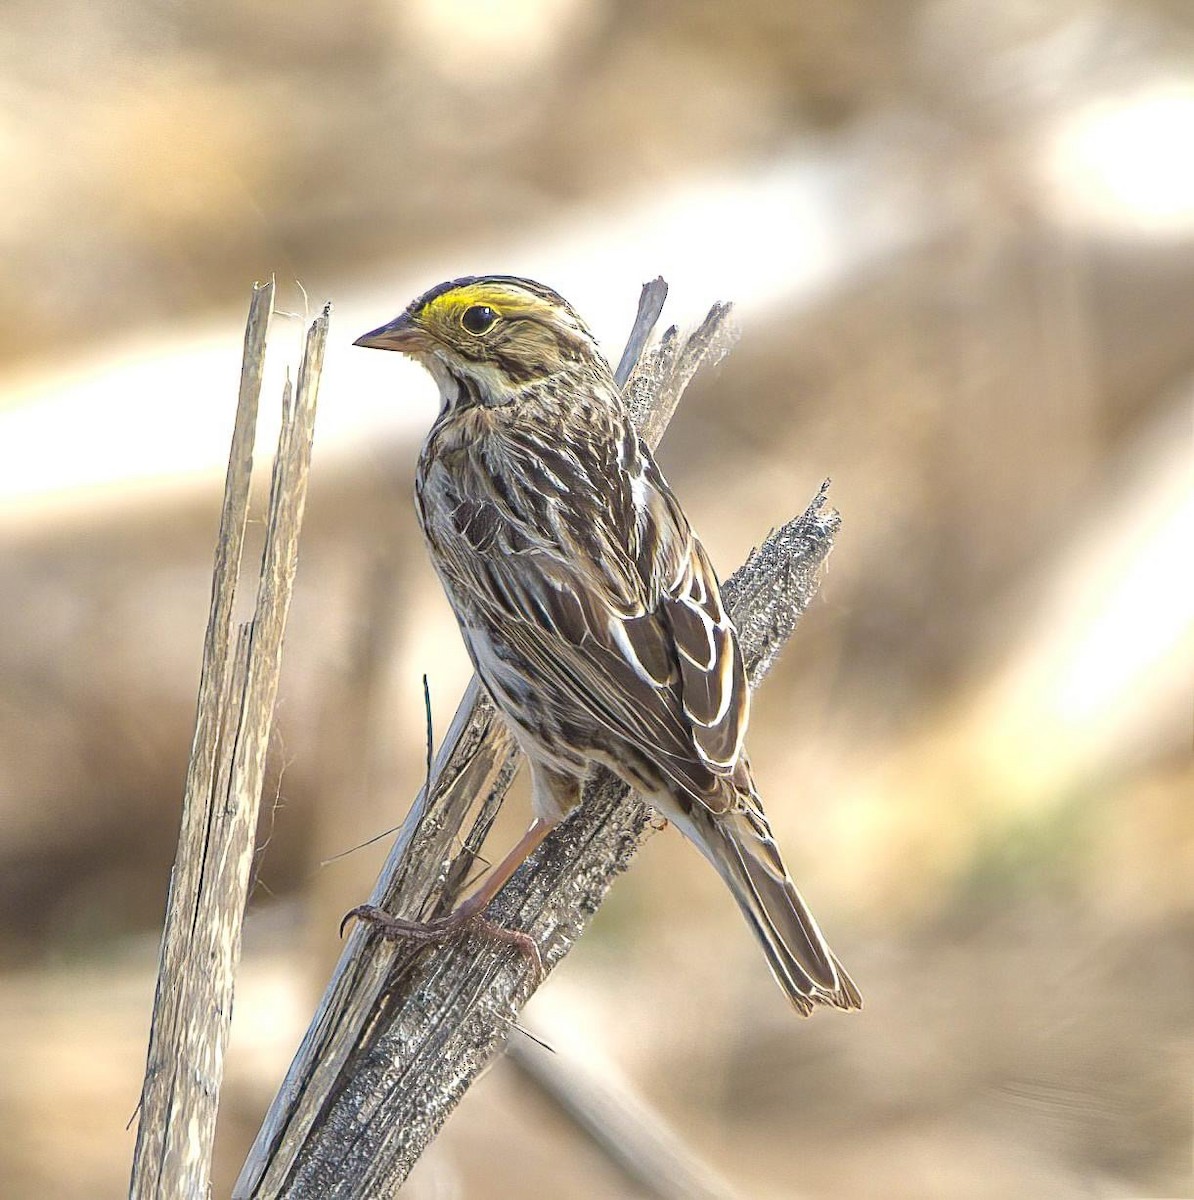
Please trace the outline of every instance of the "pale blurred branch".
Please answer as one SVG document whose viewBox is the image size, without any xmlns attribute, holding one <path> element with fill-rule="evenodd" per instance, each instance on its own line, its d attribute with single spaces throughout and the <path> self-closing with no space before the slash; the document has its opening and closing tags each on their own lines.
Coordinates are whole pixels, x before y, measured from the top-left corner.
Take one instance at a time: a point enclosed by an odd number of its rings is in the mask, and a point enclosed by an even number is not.
<svg viewBox="0 0 1194 1200">
<path fill-rule="evenodd" d="M 240 389 L 215 558 L 211 606 L 205 641 L 192 752 L 185 787 L 179 843 L 169 892 L 130 1190 L 131 1197 L 171 1200 L 204 1200 L 210 1193 L 211 1157 L 256 826 L 307 486 L 316 402 L 329 321 L 328 309 L 310 327 L 294 396 L 288 379 L 283 398 L 283 418 L 272 474 L 263 553 L 254 617 L 233 634 L 233 615 L 249 506 L 253 452 L 266 342 L 274 295 L 273 282 L 255 287 L 247 326 Z"/>
<path fill-rule="evenodd" d="M 234 1191 L 235 1197 L 381 1196 L 396 1190 L 475 1078 L 492 1059 L 535 985 L 534 971 L 516 950 L 474 933 L 430 950 L 414 944 L 387 942 L 361 926 L 354 927 L 331 982 L 250 1153 Z M 474 676 L 438 754 L 429 787 L 419 792 L 369 901 L 396 916 L 418 920 L 452 908 L 519 763 L 511 737 Z M 502 890 L 489 913 L 505 926 L 529 932 L 537 941 L 548 972 L 566 954 L 600 904 L 613 878 L 626 867 L 645 833 L 651 811 L 612 776 L 600 771 L 588 784 L 582 804 Z M 822 490 L 805 512 L 771 535 L 726 585 L 726 600 L 743 633 L 742 646 L 753 685 L 761 678 L 811 598 L 839 521 Z M 657 442 L 683 388 L 701 364 L 719 357 L 728 344 L 727 306 L 718 306 L 687 340 L 670 331 L 640 359 L 624 386 L 647 440 Z M 658 285 L 646 286 L 632 339 L 658 315 Z M 480 814 L 460 850 L 459 830 L 478 799 Z"/>
<path fill-rule="evenodd" d="M 664 1119 L 626 1084 L 607 1074 L 599 1074 L 566 1053 L 546 1048 L 535 1036 L 512 1037 L 504 1052 L 521 1076 L 573 1122 L 598 1150 L 630 1180 L 639 1195 L 656 1200 L 735 1200 L 735 1191 L 691 1150 Z"/>
</svg>

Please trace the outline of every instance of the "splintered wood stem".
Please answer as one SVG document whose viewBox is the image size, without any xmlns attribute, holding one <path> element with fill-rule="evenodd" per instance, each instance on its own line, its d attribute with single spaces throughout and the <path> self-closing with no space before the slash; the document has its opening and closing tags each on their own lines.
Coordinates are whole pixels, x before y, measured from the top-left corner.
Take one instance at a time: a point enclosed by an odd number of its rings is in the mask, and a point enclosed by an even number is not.
<svg viewBox="0 0 1194 1200">
<path fill-rule="evenodd" d="M 294 397 L 288 380 L 283 400 L 283 420 L 272 473 L 263 558 L 253 619 L 234 632 L 232 619 L 248 512 L 253 451 L 267 330 L 273 307 L 273 282 L 255 287 L 245 338 L 244 364 L 215 559 L 211 607 L 205 642 L 192 753 L 185 787 L 179 844 L 169 892 L 130 1189 L 136 1200 L 201 1200 L 209 1195 L 211 1157 L 256 825 L 307 486 L 316 399 L 329 318 L 327 309 L 310 327 Z"/>
</svg>

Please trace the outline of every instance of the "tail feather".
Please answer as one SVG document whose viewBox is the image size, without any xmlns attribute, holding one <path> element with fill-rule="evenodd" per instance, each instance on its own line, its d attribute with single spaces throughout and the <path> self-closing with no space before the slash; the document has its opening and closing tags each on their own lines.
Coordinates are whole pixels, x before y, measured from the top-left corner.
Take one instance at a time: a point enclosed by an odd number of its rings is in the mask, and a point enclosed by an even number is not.
<svg viewBox="0 0 1194 1200">
<path fill-rule="evenodd" d="M 715 815 L 706 810 L 693 812 L 685 824 L 693 825 L 694 840 L 724 878 L 761 943 L 774 976 L 800 1014 L 808 1016 L 818 1004 L 846 1010 L 862 1008 L 862 996 L 829 947 L 816 922 L 787 873 L 763 813 L 756 802 L 747 808 Z"/>
</svg>

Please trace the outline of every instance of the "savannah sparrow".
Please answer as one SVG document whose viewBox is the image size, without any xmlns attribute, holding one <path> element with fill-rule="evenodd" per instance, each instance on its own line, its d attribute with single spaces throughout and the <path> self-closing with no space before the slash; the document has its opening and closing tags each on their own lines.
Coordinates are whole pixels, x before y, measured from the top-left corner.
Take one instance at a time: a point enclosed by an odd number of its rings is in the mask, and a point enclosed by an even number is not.
<svg viewBox="0 0 1194 1200">
<path fill-rule="evenodd" d="M 517 848 L 457 914 L 477 916 L 520 863 L 579 800 L 581 783 L 593 763 L 603 764 L 641 794 L 696 845 L 723 877 L 764 948 L 772 973 L 802 1015 L 818 1003 L 848 1010 L 861 1006 L 860 994 L 830 949 L 787 873 L 755 789 L 743 746 L 750 696 L 734 626 L 725 612 L 711 562 L 645 444 L 637 437 L 610 369 L 587 327 L 564 298 L 541 284 L 505 275 L 444 282 L 418 298 L 398 318 L 358 339 L 355 345 L 403 351 L 428 369 L 440 389 L 442 407 L 418 457 L 416 506 L 429 553 L 455 613 L 474 666 L 531 765 L 535 821 Z"/>
</svg>

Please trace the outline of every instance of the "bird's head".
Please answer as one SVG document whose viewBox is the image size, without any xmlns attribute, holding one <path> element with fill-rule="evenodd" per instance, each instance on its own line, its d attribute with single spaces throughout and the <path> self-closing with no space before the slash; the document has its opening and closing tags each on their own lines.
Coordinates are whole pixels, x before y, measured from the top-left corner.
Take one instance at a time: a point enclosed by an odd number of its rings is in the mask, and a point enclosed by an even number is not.
<svg viewBox="0 0 1194 1200">
<path fill-rule="evenodd" d="M 609 369 L 586 325 L 558 293 L 539 283 L 516 277 L 495 275 L 459 279 L 438 285 L 417 298 L 399 317 L 355 340 L 357 346 L 404 351 L 429 369 L 439 386 L 446 405 L 460 398 L 488 405 L 505 404 L 540 382 L 567 370 L 599 370 L 608 375 Z"/>
</svg>

